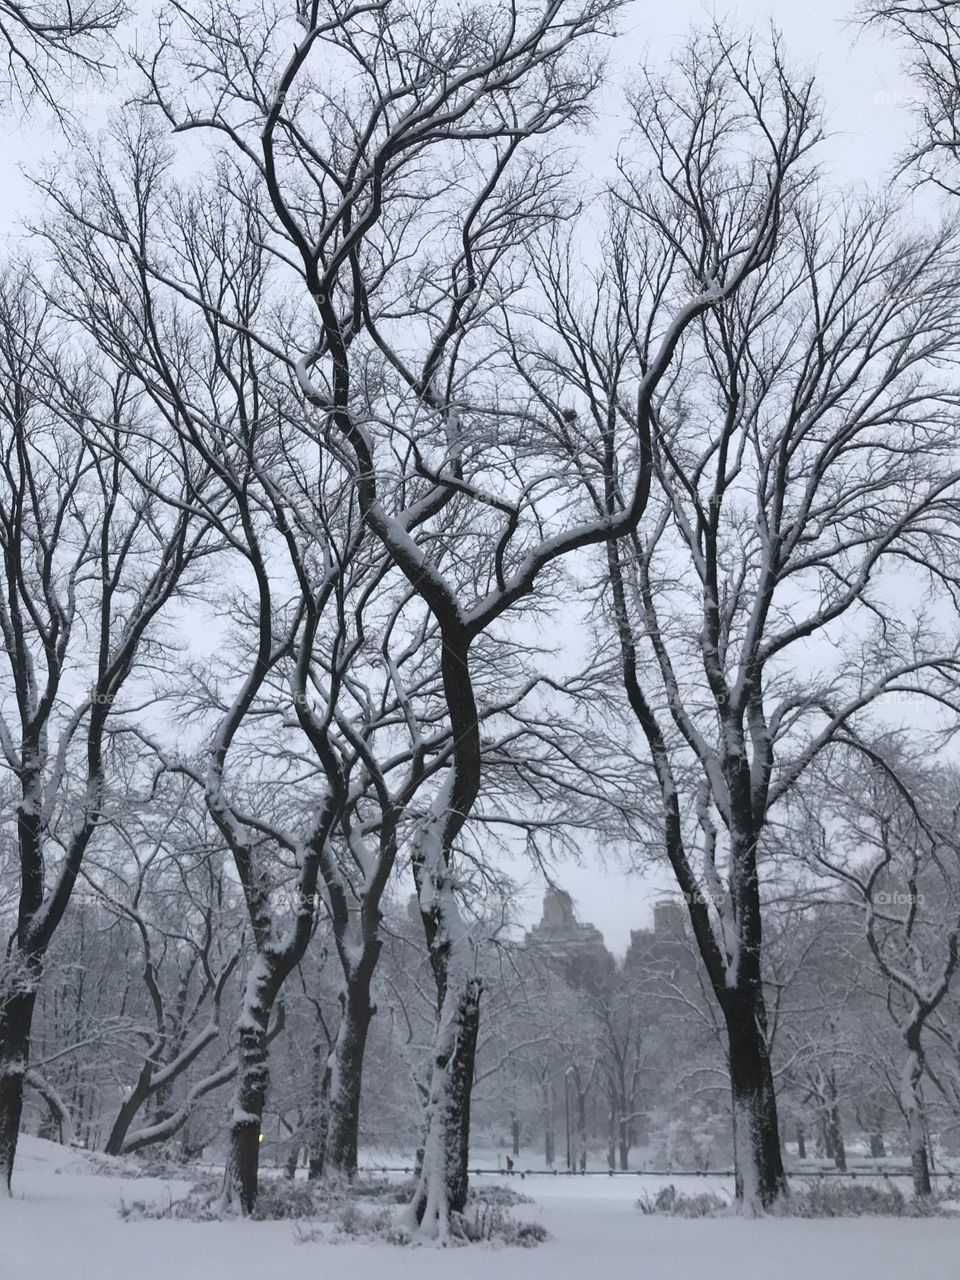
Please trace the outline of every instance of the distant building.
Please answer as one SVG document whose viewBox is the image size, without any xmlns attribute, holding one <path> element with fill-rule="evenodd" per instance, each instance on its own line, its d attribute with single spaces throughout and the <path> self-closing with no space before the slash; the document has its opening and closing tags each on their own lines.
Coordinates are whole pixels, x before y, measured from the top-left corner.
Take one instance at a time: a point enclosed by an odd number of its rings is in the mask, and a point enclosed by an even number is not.
<svg viewBox="0 0 960 1280">
<path fill-rule="evenodd" d="M 684 968 L 695 967 L 695 962 L 688 940 L 688 913 L 685 905 L 674 898 L 660 900 L 654 906 L 654 920 L 652 929 L 632 930 L 630 943 L 624 961 L 624 968 L 628 970 L 649 967 L 651 963 L 667 961 L 673 966 Z"/>
<path fill-rule="evenodd" d="M 551 887 L 544 894 L 542 919 L 526 933 L 526 946 L 536 950 L 549 961 L 562 966 L 571 980 L 582 985 L 589 985 L 612 973 L 616 967 L 614 958 L 606 948 L 602 934 L 594 925 L 577 920 L 570 895 L 563 890 Z"/>
</svg>

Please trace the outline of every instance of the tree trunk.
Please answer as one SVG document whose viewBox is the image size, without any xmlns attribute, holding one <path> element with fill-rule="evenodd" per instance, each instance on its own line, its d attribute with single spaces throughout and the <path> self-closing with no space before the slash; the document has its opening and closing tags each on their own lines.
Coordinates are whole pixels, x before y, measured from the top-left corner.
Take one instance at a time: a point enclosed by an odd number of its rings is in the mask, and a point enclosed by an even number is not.
<svg viewBox="0 0 960 1280">
<path fill-rule="evenodd" d="M 917 1198 L 929 1196 L 932 1190 L 927 1149 L 925 1143 L 921 1142 L 915 1146 L 911 1142 L 911 1164 L 914 1193 Z"/>
<path fill-rule="evenodd" d="M 919 1026 L 910 1026 L 905 1033 L 907 1056 L 902 1079 L 902 1103 L 907 1122 L 914 1195 L 918 1198 L 928 1197 L 932 1190 L 926 1140 L 921 1085 L 923 1066 Z"/>
<path fill-rule="evenodd" d="M 124 1145 L 130 1126 L 149 1096 L 150 1077 L 152 1073 L 152 1064 L 145 1063 L 139 1078 L 130 1095 L 120 1107 L 103 1150 L 107 1155 L 116 1156 L 123 1154 Z"/>
<path fill-rule="evenodd" d="M 797 1124 L 797 1131 L 798 1159 L 806 1159 L 805 1131 L 802 1125 Z"/>
<path fill-rule="evenodd" d="M 736 1200 L 746 1213 L 756 1213 L 771 1206 L 785 1192 L 786 1184 L 782 1160 L 774 1083 L 764 1031 L 766 1020 L 761 991 L 758 987 L 750 986 L 730 992 L 723 1005 L 728 1036 L 733 1118 Z"/>
<path fill-rule="evenodd" d="M 311 1111 L 310 1140 L 308 1162 L 308 1180 L 316 1180 L 323 1175 L 325 1160 L 328 1125 L 328 1104 L 331 1078 L 330 1055 L 323 1052 L 323 1046 L 319 1039 L 314 1044 L 314 1072 L 313 1095 Z"/>
<path fill-rule="evenodd" d="M 52 1124 L 56 1124 L 56 1141 L 62 1145 L 70 1146 L 73 1140 L 73 1120 L 69 1108 L 57 1090 L 42 1076 L 38 1072 L 28 1069 L 26 1076 L 25 1083 L 38 1092 L 47 1104 Z"/>
<path fill-rule="evenodd" d="M 470 977 L 455 989 L 452 982 L 448 986 L 442 1003 L 427 1111 L 423 1161 L 413 1198 L 408 1209 L 408 1219 L 423 1237 L 446 1241 L 449 1237 L 450 1215 L 464 1211 L 468 1189 L 468 1172 L 470 1105 L 479 1021 L 482 984 L 478 977 Z"/>
<path fill-rule="evenodd" d="M 514 1158 L 519 1157 L 520 1153 L 520 1123 L 516 1112 L 511 1112 L 511 1126 L 512 1154 Z"/>
<path fill-rule="evenodd" d="M 268 1023 L 277 984 L 268 962 L 259 956 L 248 976 L 244 1006 L 238 1021 L 239 1036 L 237 1086 L 232 1116 L 221 1204 L 222 1209 L 227 1210 L 237 1205 L 245 1217 L 253 1211 L 257 1195 L 261 1128 L 269 1081 L 269 1053 Z"/>
<path fill-rule="evenodd" d="M 544 1151 L 546 1168 L 552 1169 L 556 1160 L 555 1143 L 554 1114 L 555 1102 L 552 1085 L 549 1080 L 545 1080 L 542 1089 L 543 1099 Z"/>
<path fill-rule="evenodd" d="M 587 1149 L 586 1100 L 585 1092 L 577 1088 L 577 1123 L 576 1127 L 577 1143 L 577 1158 L 576 1165 L 580 1172 L 584 1173 L 586 1169 Z"/>
<path fill-rule="evenodd" d="M 826 1115 L 822 1113 L 819 1118 L 819 1131 L 818 1154 L 832 1161 L 834 1157 L 833 1143 L 831 1134 Z"/>
<path fill-rule="evenodd" d="M 882 1132 L 875 1132 L 870 1134 L 870 1151 L 871 1157 L 879 1159 L 885 1158 L 886 1152 L 884 1138 Z"/>
<path fill-rule="evenodd" d="M 28 1066 L 31 1028 L 36 999 L 37 983 L 25 977 L 21 984 L 5 995 L 0 1003 L 0 1176 L 0 1196 L 11 1194 L 13 1169 L 22 1115 L 25 1080 Z"/>
<path fill-rule="evenodd" d="M 323 1169 L 325 1174 L 341 1174 L 353 1179 L 358 1168 L 358 1143 L 363 1062 L 369 1026 L 375 1010 L 370 1000 L 370 973 L 358 974 L 348 985 L 343 998 L 340 1025 L 330 1064 L 328 1119 Z"/>
<path fill-rule="evenodd" d="M 839 1109 L 834 1095 L 827 1112 L 826 1121 L 830 1149 L 836 1168 L 840 1171 L 845 1172 L 847 1168 L 845 1146 L 839 1116 Z"/>
</svg>

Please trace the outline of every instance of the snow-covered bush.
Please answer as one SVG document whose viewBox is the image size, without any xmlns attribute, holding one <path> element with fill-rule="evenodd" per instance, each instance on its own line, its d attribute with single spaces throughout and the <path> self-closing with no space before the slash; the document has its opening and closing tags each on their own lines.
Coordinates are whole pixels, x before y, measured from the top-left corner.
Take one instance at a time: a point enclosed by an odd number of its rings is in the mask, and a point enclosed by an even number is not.
<svg viewBox="0 0 960 1280">
<path fill-rule="evenodd" d="M 497 1205 L 503 1207 L 512 1207 L 522 1204 L 534 1203 L 530 1197 L 516 1190 L 512 1187 L 501 1184 L 493 1184 L 480 1187 L 474 1186 L 471 1195 L 472 1200 L 488 1205 Z"/>
<path fill-rule="evenodd" d="M 466 1239 L 471 1242 L 483 1242 L 528 1248 L 544 1242 L 550 1238 L 545 1227 L 539 1222 L 516 1219 L 499 1202 L 482 1200 L 468 1205 L 463 1215 L 458 1215 L 458 1225 Z"/>
<path fill-rule="evenodd" d="M 278 1178 L 263 1178 L 261 1182 L 252 1217 L 257 1220 L 297 1219 L 315 1217 L 320 1210 L 314 1184 Z"/>
<path fill-rule="evenodd" d="M 805 1187 L 795 1189 L 778 1207 L 778 1211 L 785 1216 L 812 1217 L 843 1217 L 876 1216 L 898 1217 L 935 1216 L 941 1212 L 938 1197 L 919 1201 L 905 1197 L 901 1191 L 891 1183 L 881 1186 L 831 1179 L 819 1179 Z"/>
<path fill-rule="evenodd" d="M 258 1220 L 301 1219 L 321 1216 L 334 1205 L 342 1202 L 344 1192 L 330 1194 L 330 1189 L 312 1184 L 295 1182 L 288 1179 L 264 1178 L 261 1182 L 257 1202 L 251 1218 Z M 175 1200 L 171 1195 L 166 1201 L 152 1202 L 138 1200 L 120 1204 L 119 1213 L 123 1219 L 170 1218 L 212 1222 L 221 1217 L 222 1177 L 211 1175 L 197 1180 L 185 1195 Z"/>
<path fill-rule="evenodd" d="M 636 1203 L 642 1214 L 651 1215 L 658 1214 L 688 1218 L 713 1217 L 729 1212 L 730 1202 L 728 1198 L 712 1192 L 702 1192 L 690 1195 L 679 1192 L 672 1183 L 663 1188 L 652 1199 L 647 1192 Z"/>
<path fill-rule="evenodd" d="M 404 1244 L 408 1242 L 408 1235 L 398 1223 L 395 1215 L 390 1207 L 385 1206 L 378 1209 L 366 1210 L 353 1203 L 348 1203 L 340 1212 L 336 1220 L 334 1240 L 338 1237 L 354 1240 L 378 1240 L 393 1244 Z"/>
</svg>

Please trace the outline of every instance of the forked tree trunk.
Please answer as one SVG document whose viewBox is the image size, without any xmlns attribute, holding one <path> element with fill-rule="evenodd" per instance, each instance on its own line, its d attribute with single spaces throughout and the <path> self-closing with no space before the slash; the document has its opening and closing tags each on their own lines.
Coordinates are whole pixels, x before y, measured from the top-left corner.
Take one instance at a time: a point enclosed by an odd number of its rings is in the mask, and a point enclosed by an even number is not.
<svg viewBox="0 0 960 1280">
<path fill-rule="evenodd" d="M 421 1236 L 446 1241 L 450 1236 L 450 1215 L 462 1213 L 467 1199 L 470 1116 L 470 1104 L 478 1033 L 482 983 L 478 977 L 470 977 L 456 986 L 449 984 L 442 1005 L 427 1110 L 423 1160 L 413 1198 L 408 1208 L 408 1222 Z"/>
<path fill-rule="evenodd" d="M 37 981 L 24 976 L 24 980 L 0 1000 L 0 1177 L 0 1196 L 11 1194 L 13 1169 L 22 1114 L 25 1082 L 28 1066 L 31 1028 L 36 999 Z"/>
<path fill-rule="evenodd" d="M 759 987 L 748 987 L 730 992 L 723 1005 L 728 1036 L 733 1118 L 736 1199 L 746 1214 L 756 1213 L 770 1207 L 785 1192 L 786 1184 L 781 1152 L 775 1090 L 768 1049 L 764 1033 L 765 1011 Z"/>
</svg>

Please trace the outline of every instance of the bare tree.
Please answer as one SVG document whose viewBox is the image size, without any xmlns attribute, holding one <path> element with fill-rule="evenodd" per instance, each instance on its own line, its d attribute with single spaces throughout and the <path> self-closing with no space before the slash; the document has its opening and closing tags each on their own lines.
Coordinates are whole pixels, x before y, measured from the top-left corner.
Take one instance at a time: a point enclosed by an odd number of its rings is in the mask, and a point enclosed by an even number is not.
<svg viewBox="0 0 960 1280">
<path fill-rule="evenodd" d="M 915 1196 L 931 1195 L 926 1114 L 922 1088 L 926 1065 L 925 1035 L 928 1024 L 943 1006 L 960 960 L 960 859 L 954 831 L 960 804 L 956 782 L 941 770 L 923 775 L 887 753 L 876 752 L 874 769 L 867 770 L 855 757 L 853 770 L 835 756 L 831 762 L 832 802 L 816 817 L 811 816 L 811 857 L 816 865 L 843 883 L 862 912 L 866 942 L 882 983 L 884 1004 L 899 1033 L 904 1056 L 898 1097 L 907 1125 Z"/>
<path fill-rule="evenodd" d="M 103 75 L 109 68 L 103 49 L 128 12 L 125 0 L 82 0 L 78 5 L 66 0 L 40 0 L 23 4 L 16 0 L 3 0 L 0 4 L 0 53 L 4 66 L 0 76 L 7 94 L 25 103 L 39 98 L 62 119 L 70 114 L 63 101 L 62 91 L 71 74 Z"/>
<path fill-rule="evenodd" d="M 889 32 L 903 47 L 916 90 L 911 96 L 918 123 L 917 135 L 903 159 L 903 166 L 914 169 L 921 180 L 951 195 L 960 194 L 960 180 L 957 176 L 957 163 L 960 152 L 960 17 L 950 0 L 865 0 L 860 11 L 862 20 Z"/>
<path fill-rule="evenodd" d="M 185 512 L 173 513 L 154 500 L 149 488 L 130 484 L 117 458 L 94 442 L 100 423 L 119 440 L 138 413 L 126 378 L 100 387 L 95 363 L 82 354 L 72 364 L 69 344 L 29 285 L 24 271 L 9 274 L 0 299 L 0 364 L 4 373 L 0 410 L 0 581 L 0 622 L 5 652 L 0 729 L 3 765 L 18 789 L 14 815 L 20 866 L 20 892 L 16 924 L 7 941 L 0 1009 L 0 1154 L 4 1189 L 9 1190 L 29 1057 L 30 1028 L 46 952 L 67 907 L 85 855 L 110 806 L 111 752 L 114 741 L 132 727 L 137 709 L 154 701 L 165 648 L 157 617 L 184 586 L 203 551 L 205 530 L 196 530 Z M 137 447 L 140 465 L 159 480 L 165 463 L 145 438 Z"/>
<path fill-rule="evenodd" d="M 327 837 L 318 845 L 318 891 L 333 924 L 332 940 L 343 971 L 341 1015 L 325 1068 L 323 1150 L 314 1145 L 313 1170 L 355 1173 L 363 1054 L 372 1013 L 371 985 L 380 950 L 380 907 L 402 839 L 426 817 L 421 792 L 446 771 L 456 745 L 441 679 L 441 629 L 418 595 L 352 513 L 334 440 L 318 445 L 299 424 L 277 352 L 284 335 L 272 332 L 270 275 L 254 236 L 256 206 L 231 202 L 228 173 L 194 193 L 163 181 L 163 152 L 149 128 L 120 133 L 118 150 L 84 157 L 85 170 L 98 174 L 95 198 L 58 180 L 45 185 L 64 215 L 47 231 L 60 268 L 59 306 L 90 332 L 121 369 L 129 369 L 166 419 L 179 448 L 202 455 L 229 496 L 201 511 L 237 557 L 238 585 L 229 606 L 235 625 L 230 679 L 254 681 L 232 712 L 224 691 L 224 650 L 210 671 L 194 670 L 182 694 L 183 715 L 215 724 L 226 713 L 237 715 L 230 747 L 234 790 L 271 760 L 271 790 L 245 802 L 232 836 L 245 827 L 265 844 L 253 853 L 268 879 L 268 844 L 278 851 L 296 843 L 290 824 L 320 778 L 328 786 Z M 523 706 L 534 694 L 560 686 L 526 669 L 525 647 L 512 638 L 484 637 L 475 650 L 473 685 L 481 702 L 477 722 L 489 728 L 481 749 L 491 763 L 484 806 L 472 816 L 479 846 L 499 830 L 555 840 L 569 825 L 595 822 L 601 796 L 574 778 L 564 758 L 584 747 L 586 730 L 559 732 L 543 705 Z M 456 565 L 457 513 L 452 508 L 431 535 L 438 559 Z M 506 799 L 524 787 L 540 810 L 518 820 Z M 215 817 L 221 785 L 185 762 L 179 762 L 204 786 Z M 578 678 L 563 685 L 567 695 L 585 699 L 589 682 Z M 257 330 L 257 344 L 235 341 L 235 334 Z M 188 264 L 177 275 L 168 263 Z"/>
<path fill-rule="evenodd" d="M 612 199 L 606 265 L 588 278 L 575 268 L 576 248 L 558 235 L 539 245 L 533 263 L 547 299 L 540 334 L 515 340 L 515 363 L 553 423 L 556 445 L 577 466 L 586 419 L 604 444 L 597 460 L 604 477 L 591 490 L 598 514 L 611 519 L 630 507 L 621 483 L 623 443 L 633 441 L 633 400 L 649 366 L 652 335 L 642 309 L 647 289 L 666 289 L 663 262 L 677 263 L 696 278 L 725 276 L 751 243 L 759 259 L 755 274 L 727 303 L 707 310 L 687 333 L 666 392 L 651 415 L 653 488 L 642 527 L 607 543 L 608 597 L 619 653 L 620 681 L 647 746 L 660 791 L 661 840 L 684 896 L 699 948 L 727 1025 L 736 1136 L 738 1198 L 754 1206 L 773 1200 L 784 1187 L 763 1002 L 757 844 L 767 809 L 791 775 L 771 783 L 774 747 L 802 718 L 792 690 L 769 720 L 762 694 L 767 665 L 788 645 L 824 625 L 857 597 L 855 582 L 797 629 L 771 606 L 775 589 L 803 573 L 829 575 L 847 547 L 827 538 L 810 558 L 806 538 L 821 516 L 815 492 L 824 469 L 847 461 L 819 443 L 816 424 L 841 404 L 859 367 L 862 332 L 845 327 L 862 302 L 863 326 L 897 326 L 896 315 L 854 289 L 857 271 L 866 285 L 876 271 L 886 230 L 864 240 L 854 214 L 843 242 L 860 251 L 840 280 L 829 282 L 830 250 L 815 255 L 813 244 L 825 229 L 806 220 L 801 207 L 809 179 L 803 160 L 818 134 L 810 84 L 793 82 L 776 46 L 768 53 L 717 30 L 694 39 L 665 79 L 651 73 L 632 104 L 639 146 L 652 156 L 653 182 L 642 162 L 627 166 Z M 797 295 L 807 286 L 817 320 L 795 348 L 770 345 L 773 328 L 792 335 L 800 313 Z M 863 427 L 873 430 L 873 388 L 863 393 Z M 935 291 L 939 285 L 921 248 L 916 267 Z M 786 425 L 772 404 L 790 396 L 797 386 Z M 690 854 L 697 843 L 703 852 L 703 875 L 696 874 Z M 948 309 L 945 297 L 933 323 L 938 335 Z M 822 705 L 816 693 L 804 704 L 812 715 Z M 725 887 L 717 858 L 728 852 Z M 921 337 L 910 355 L 920 361 L 925 348 Z M 840 498 L 836 512 L 839 525 L 849 511 Z M 909 359 L 896 369 L 909 379 Z M 752 503 L 756 526 L 743 514 Z"/>
<path fill-rule="evenodd" d="M 88 859 L 83 875 L 107 915 L 134 930 L 142 958 L 141 974 L 151 1017 L 148 1029 L 142 1030 L 143 1044 L 133 1084 L 127 1087 L 103 1148 L 108 1155 L 121 1155 L 172 1137 L 189 1117 L 189 1105 L 204 1094 L 191 1086 L 183 1103 L 174 1102 L 175 1086 L 220 1038 L 224 991 L 242 956 L 243 928 L 237 929 L 237 906 L 223 872 L 224 848 L 206 830 L 195 802 L 183 783 L 156 789 L 144 811 L 119 816 L 101 841 L 103 849 Z M 145 1106 L 154 1113 L 148 1124 L 130 1131 Z"/>
<path fill-rule="evenodd" d="M 300 10 L 300 39 L 290 56 L 281 21 L 256 36 L 258 58 L 246 56 L 254 36 L 220 11 L 181 15 L 203 99 L 177 92 L 178 32 L 145 69 L 150 97 L 178 130 L 213 130 L 267 198 L 263 237 L 310 301 L 313 334 L 293 363 L 305 410 L 318 440 L 338 440 L 351 459 L 360 514 L 432 613 L 442 640 L 442 679 L 454 751 L 416 840 L 414 864 L 437 989 L 438 1033 L 423 1170 L 410 1212 L 422 1233 L 444 1235 L 465 1198 L 469 1099 L 480 999 L 470 936 L 457 907 L 454 852 L 481 789 L 482 750 L 470 654 L 475 641 L 531 593 L 563 556 L 635 530 L 649 492 L 649 437 L 654 401 L 686 331 L 705 313 L 723 304 L 769 256 L 787 172 L 803 149 L 808 123 L 802 106 L 752 172 L 751 194 L 718 259 L 691 264 L 675 244 L 651 250 L 645 354 L 628 411 L 632 445 L 624 457 L 622 510 L 597 512 L 589 508 L 590 479 L 602 482 L 604 425 L 589 446 L 581 433 L 577 461 L 542 468 L 543 442 L 527 388 L 505 397 L 486 313 L 518 286 L 510 274 L 520 246 L 556 216 L 559 173 L 537 140 L 582 116 L 599 74 L 589 41 L 608 24 L 611 5 L 553 2 L 543 10 L 479 8 L 468 17 L 417 7 Z M 308 69 L 322 48 L 333 74 L 344 71 L 335 106 L 316 87 Z M 452 522 L 460 540 L 454 569 L 437 561 L 437 524 Z M 424 251 L 422 233 L 429 224 L 434 248 Z"/>
</svg>

